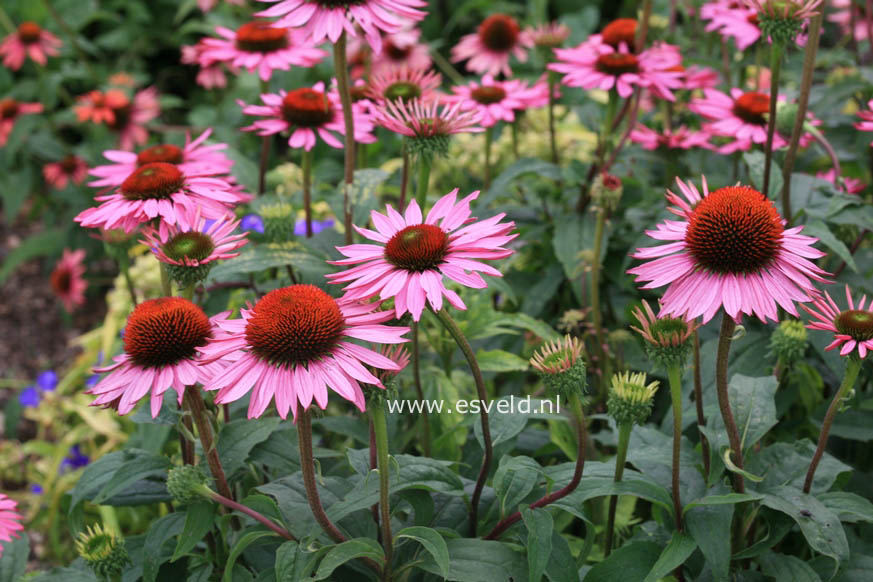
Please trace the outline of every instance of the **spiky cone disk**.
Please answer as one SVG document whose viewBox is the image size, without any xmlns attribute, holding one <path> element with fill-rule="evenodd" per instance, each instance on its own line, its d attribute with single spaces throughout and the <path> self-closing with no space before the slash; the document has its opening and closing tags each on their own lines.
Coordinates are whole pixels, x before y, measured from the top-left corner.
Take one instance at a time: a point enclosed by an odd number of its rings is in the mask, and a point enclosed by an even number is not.
<svg viewBox="0 0 873 582">
<path fill-rule="evenodd" d="M 208 486 L 209 479 L 205 472 L 198 466 L 194 465 L 183 465 L 183 466 L 171 468 L 168 473 L 166 485 L 168 491 L 175 501 L 183 505 L 189 504 L 197 500 L 202 497 L 209 497 L 212 492 Z"/>
<path fill-rule="evenodd" d="M 130 561 L 128 553 L 125 546 L 124 539 L 117 536 L 112 532 L 103 528 L 100 524 L 89 527 L 77 537 L 75 544 L 76 550 L 79 555 L 91 568 L 96 575 L 103 579 L 111 579 L 119 575 Z"/>
<path fill-rule="evenodd" d="M 763 38 L 768 38 L 783 47 L 794 41 L 801 30 L 805 21 L 815 15 L 820 8 L 823 0 L 745 0 L 748 6 L 758 11 L 757 22 Z"/>
<path fill-rule="evenodd" d="M 686 361 L 692 347 L 691 337 L 693 333 L 700 325 L 695 321 L 689 322 L 682 318 L 669 316 L 657 317 L 647 302 L 642 301 L 643 308 L 635 307 L 633 313 L 641 327 L 631 326 L 644 340 L 644 347 L 648 357 L 657 367 L 667 370 L 674 366 L 683 366 Z"/>
<path fill-rule="evenodd" d="M 781 321 L 780 324 L 772 334 L 770 338 L 770 347 L 781 365 L 789 366 L 802 358 L 806 351 L 808 346 L 808 337 L 807 330 L 802 321 L 789 319 Z"/>
<path fill-rule="evenodd" d="M 647 378 L 645 373 L 636 373 L 624 372 L 613 375 L 607 403 L 608 412 L 615 420 L 618 426 L 629 424 L 644 424 L 650 415 L 653 403 L 653 399 L 659 385 L 658 381 L 646 383 Z"/>
<path fill-rule="evenodd" d="M 578 338 L 567 335 L 562 339 L 546 343 L 538 349 L 530 360 L 531 365 L 542 379 L 548 391 L 553 394 L 560 394 L 569 399 L 574 395 L 582 397 L 587 386 L 586 367 L 582 354 L 582 343 Z"/>
</svg>

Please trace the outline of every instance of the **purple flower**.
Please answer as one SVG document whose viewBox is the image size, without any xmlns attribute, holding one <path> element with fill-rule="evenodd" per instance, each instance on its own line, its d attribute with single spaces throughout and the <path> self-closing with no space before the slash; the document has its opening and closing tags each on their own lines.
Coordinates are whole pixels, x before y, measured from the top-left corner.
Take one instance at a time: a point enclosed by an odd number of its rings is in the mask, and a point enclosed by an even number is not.
<svg viewBox="0 0 873 582">
<path fill-rule="evenodd" d="M 44 490 L 42 486 L 38 484 L 31 484 L 29 488 L 30 492 L 34 494 L 38 495 L 42 494 Z"/>
<path fill-rule="evenodd" d="M 323 221 L 313 220 L 312 226 L 313 234 L 317 234 L 325 229 L 332 228 L 335 223 L 334 219 L 327 219 Z M 305 219 L 300 219 L 295 224 L 294 235 L 299 236 L 305 236 L 306 232 L 305 225 Z"/>
<path fill-rule="evenodd" d="M 97 383 L 100 379 L 100 375 L 99 374 L 95 374 L 91 376 L 85 381 L 85 386 L 88 388 L 93 388 Z"/>
<path fill-rule="evenodd" d="M 256 214 L 247 214 L 242 219 L 240 223 L 240 227 L 242 230 L 253 231 L 263 234 L 264 232 L 264 226 L 262 218 Z"/>
<path fill-rule="evenodd" d="M 62 460 L 59 470 L 62 473 L 68 470 L 75 470 L 88 465 L 90 461 L 89 457 L 80 451 L 79 445 L 74 445 L 70 450 L 70 454 Z"/>
<path fill-rule="evenodd" d="M 36 386 L 29 386 L 20 392 L 18 399 L 20 404 L 24 407 L 37 407 L 41 400 L 41 394 Z"/>
<path fill-rule="evenodd" d="M 36 382 L 40 389 L 44 391 L 53 391 L 57 387 L 58 381 L 58 377 L 55 371 L 51 370 L 47 370 L 40 373 L 37 378 Z"/>
</svg>

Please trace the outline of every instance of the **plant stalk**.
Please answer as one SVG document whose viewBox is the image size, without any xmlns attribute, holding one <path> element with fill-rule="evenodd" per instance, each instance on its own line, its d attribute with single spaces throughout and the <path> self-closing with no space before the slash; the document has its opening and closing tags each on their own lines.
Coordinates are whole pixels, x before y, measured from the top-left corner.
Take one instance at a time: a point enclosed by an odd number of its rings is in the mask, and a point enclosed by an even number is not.
<svg viewBox="0 0 873 582">
<path fill-rule="evenodd" d="M 728 372 L 729 355 L 733 335 L 737 324 L 728 314 L 724 312 L 722 322 L 717 351 L 716 370 L 716 384 L 718 404 L 726 429 L 734 463 L 739 469 L 743 469 L 743 458 L 741 441 L 729 401 L 727 372 Z M 743 476 L 737 473 L 733 473 L 734 490 L 738 493 L 745 493 Z"/>
<path fill-rule="evenodd" d="M 706 424 L 703 408 L 702 383 L 700 360 L 700 343 L 698 331 L 695 329 L 693 336 L 693 371 L 695 402 L 698 430 L 700 437 L 705 475 L 705 481 L 708 481 L 710 473 L 710 454 L 709 443 L 702 429 Z"/>
<path fill-rule="evenodd" d="M 673 416 L 672 476 L 672 492 L 676 529 L 681 533 L 684 529 L 682 515 L 682 505 L 680 495 L 680 464 L 682 421 L 681 376 L 681 367 L 673 364 L 668 370 Z"/>
<path fill-rule="evenodd" d="M 490 188 L 492 171 L 491 162 L 493 135 L 493 126 L 485 128 L 484 140 L 485 138 L 485 162 L 483 186 L 483 190 L 487 191 Z"/>
<path fill-rule="evenodd" d="M 196 386 L 187 386 L 184 391 L 183 403 L 190 413 L 196 427 L 210 471 L 215 479 L 218 490 L 221 495 L 232 500 L 233 496 L 224 471 L 213 436 L 212 426 L 207 416 L 205 404 L 200 391 Z"/>
<path fill-rule="evenodd" d="M 312 152 L 304 149 L 302 153 L 303 194 L 303 199 L 305 218 L 305 228 L 306 238 L 310 238 L 313 236 L 312 217 L 312 202 L 311 198 L 312 178 L 312 162 L 313 156 Z"/>
<path fill-rule="evenodd" d="M 374 429 L 377 455 L 377 464 L 379 476 L 380 499 L 379 504 L 381 516 L 380 522 L 382 533 L 382 543 L 385 555 L 385 563 L 383 567 L 383 582 L 391 581 L 391 567 L 393 555 L 393 541 L 391 527 L 391 514 L 389 502 L 390 492 L 389 478 L 390 473 L 388 433 L 386 415 L 383 403 L 373 400 L 370 410 Z"/>
<path fill-rule="evenodd" d="M 617 455 L 615 459 L 614 482 L 617 483 L 622 481 L 628 447 L 632 429 L 634 423 L 624 423 L 619 426 Z M 617 507 L 618 495 L 612 495 L 610 498 L 606 531 L 606 535 L 604 553 L 606 558 L 610 555 L 613 543 L 615 518 Z"/>
<path fill-rule="evenodd" d="M 418 175 L 416 187 L 416 199 L 419 206 L 423 211 L 426 205 L 429 182 L 432 160 L 431 156 L 423 152 L 418 154 Z"/>
<path fill-rule="evenodd" d="M 354 122 L 350 89 L 346 51 L 347 38 L 344 30 L 333 47 L 335 71 L 338 89 L 341 100 L 345 131 L 344 156 L 344 177 L 343 200 L 345 239 L 346 244 L 353 244 L 351 200 L 351 190 L 354 182 L 355 154 Z"/>
<path fill-rule="evenodd" d="M 777 120 L 776 117 L 780 72 L 783 53 L 783 46 L 775 41 L 771 47 L 771 60 L 770 65 L 771 73 L 770 96 L 767 138 L 765 150 L 765 162 L 763 182 L 763 191 L 764 195 L 769 197 L 769 189 L 773 151 L 773 144 Z"/>
<path fill-rule="evenodd" d="M 424 396 L 420 373 L 420 350 L 418 333 L 419 323 L 414 321 L 411 323 L 412 353 L 413 375 L 417 398 L 422 402 L 424 401 Z M 429 420 L 429 414 L 426 407 L 422 407 L 421 412 L 421 416 L 423 424 L 423 435 L 424 441 L 423 446 L 423 450 L 426 457 L 432 457 L 431 434 Z"/>
</svg>

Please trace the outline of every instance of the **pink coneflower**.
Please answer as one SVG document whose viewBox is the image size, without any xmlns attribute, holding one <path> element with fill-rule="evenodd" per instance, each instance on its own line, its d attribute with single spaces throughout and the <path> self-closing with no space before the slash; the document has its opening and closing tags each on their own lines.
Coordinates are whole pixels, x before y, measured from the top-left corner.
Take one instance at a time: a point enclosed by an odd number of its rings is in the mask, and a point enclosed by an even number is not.
<svg viewBox="0 0 873 582">
<path fill-rule="evenodd" d="M 549 64 L 547 68 L 564 74 L 563 83 L 568 86 L 589 89 L 615 90 L 623 98 L 629 97 L 633 92 L 635 87 L 644 87 L 656 92 L 658 96 L 671 101 L 676 100 L 671 91 L 682 87 L 680 72 L 667 70 L 679 63 L 678 52 L 659 46 L 634 55 L 624 43 L 617 49 L 608 44 L 592 41 L 587 41 L 572 49 L 555 49 L 557 62 Z"/>
<path fill-rule="evenodd" d="M 659 132 L 639 123 L 630 133 L 629 137 L 632 142 L 639 144 L 644 149 L 652 151 L 661 148 L 671 150 L 685 150 L 695 148 L 711 149 L 710 136 L 707 132 L 691 130 L 684 125 L 672 130 L 666 129 Z"/>
<path fill-rule="evenodd" d="M 836 186 L 840 190 L 848 194 L 856 195 L 861 193 L 867 188 L 862 180 L 844 176 L 838 178 L 835 170 L 832 168 L 826 171 L 821 171 L 816 173 L 816 178 L 825 180 Z"/>
<path fill-rule="evenodd" d="M 233 70 L 244 68 L 252 73 L 257 71 L 260 79 L 266 82 L 270 79 L 274 70 L 290 70 L 291 66 L 302 67 L 311 67 L 323 60 L 327 53 L 313 45 L 307 38 L 303 31 L 276 27 L 267 21 L 255 20 L 242 25 L 236 31 L 223 27 L 216 27 L 216 32 L 222 38 L 205 38 L 200 41 L 199 63 L 206 68 L 217 63 L 224 63 Z"/>
<path fill-rule="evenodd" d="M 418 98 L 424 101 L 431 101 L 438 97 L 438 90 L 441 84 L 441 77 L 437 72 L 420 69 L 396 68 L 373 74 L 370 79 L 367 94 L 374 102 L 379 103 L 398 100 L 407 101 Z"/>
<path fill-rule="evenodd" d="M 637 281 L 648 281 L 642 288 L 649 289 L 669 285 L 662 299 L 661 313 L 693 319 L 701 316 L 706 324 L 722 306 L 729 316 L 738 321 L 743 314 L 754 315 L 765 322 L 769 319 L 777 320 L 777 305 L 796 316 L 795 301 L 806 303 L 815 292 L 811 279 L 824 282 L 826 273 L 809 260 L 821 258 L 825 254 L 811 246 L 818 239 L 799 234 L 803 227 L 784 228 L 785 223 L 771 201 L 758 191 L 746 186 L 729 186 L 710 192 L 704 179 L 702 197 L 693 183 L 686 184 L 677 178 L 677 184 L 685 200 L 668 190 L 667 198 L 674 206 L 668 209 L 683 220 L 667 220 L 645 233 L 655 240 L 670 242 L 660 246 L 639 249 L 631 256 L 649 261 L 628 271 L 637 276 Z"/>
<path fill-rule="evenodd" d="M 756 9 L 743 6 L 738 6 L 731 8 L 723 7 L 712 11 L 710 21 L 704 29 L 709 32 L 719 32 L 724 38 L 734 38 L 737 49 L 744 50 L 756 42 L 761 36 L 761 31 L 758 25 L 758 13 Z"/>
<path fill-rule="evenodd" d="M 13 537 L 19 537 L 18 532 L 24 529 L 21 523 L 23 517 L 17 511 L 17 503 L 4 494 L 0 492 L 0 541 L 7 542 L 11 541 Z M 3 549 L 3 545 L 0 543 L 0 556 L 2 556 Z"/>
<path fill-rule="evenodd" d="M 170 388 L 176 390 L 180 405 L 185 389 L 219 373 L 224 365 L 198 361 L 197 348 L 204 346 L 212 335 L 212 325 L 203 310 L 189 300 L 177 297 L 165 297 L 145 301 L 136 306 L 128 319 L 124 334 L 124 353 L 113 358 L 115 363 L 107 367 L 94 369 L 96 373 L 112 372 L 85 393 L 98 395 L 92 405 L 116 409 L 122 415 L 129 413 L 142 398 L 150 394 L 150 409 L 152 416 L 156 417 L 161 407 L 164 393 Z"/>
<path fill-rule="evenodd" d="M 530 30 L 530 35 L 535 46 L 550 49 L 561 47 L 565 41 L 569 38 L 571 31 L 569 27 L 563 24 L 556 22 L 549 22 L 549 23 L 538 25 Z"/>
<path fill-rule="evenodd" d="M 41 113 L 43 110 L 43 104 L 35 102 L 25 103 L 7 97 L 0 100 L 0 146 L 5 146 L 17 120 L 20 115 Z"/>
<path fill-rule="evenodd" d="M 485 131 L 479 124 L 479 116 L 477 112 L 469 111 L 462 111 L 460 103 L 440 105 L 436 100 L 427 103 L 417 99 L 407 102 L 401 101 L 389 101 L 374 110 L 373 119 L 377 124 L 398 134 L 410 138 L 410 144 L 419 151 L 437 152 L 443 154 L 447 153 L 449 136 L 459 133 L 473 133 Z"/>
<path fill-rule="evenodd" d="M 62 43 L 57 37 L 33 22 L 28 21 L 20 24 L 15 32 L 10 34 L 0 42 L 0 54 L 3 58 L 3 65 L 15 71 L 19 70 L 27 57 L 42 66 L 46 64 L 48 56 L 57 56 L 59 53 L 58 49 Z"/>
<path fill-rule="evenodd" d="M 222 143 L 205 145 L 205 141 L 210 137 L 212 130 L 207 128 L 199 137 L 192 141 L 187 133 L 184 147 L 168 144 L 155 145 L 135 153 L 129 151 L 111 150 L 104 151 L 103 156 L 113 163 L 94 167 L 88 173 L 99 178 L 89 183 L 92 187 L 119 186 L 138 168 L 148 163 L 161 162 L 177 165 L 183 173 L 201 175 L 217 175 L 229 173 L 234 162 L 221 152 L 228 147 Z"/>
<path fill-rule="evenodd" d="M 484 127 L 494 126 L 498 121 L 513 122 L 515 118 L 515 112 L 527 109 L 545 106 L 548 102 L 548 87 L 542 92 L 542 86 L 530 87 L 526 81 L 516 79 L 505 81 L 497 81 L 490 75 L 484 75 L 480 82 L 472 81 L 466 85 L 456 85 L 452 87 L 453 95 L 446 98 L 446 102 L 457 102 L 461 104 L 461 109 L 467 111 L 476 111 L 480 117 L 480 124 Z"/>
<path fill-rule="evenodd" d="M 364 303 L 343 299 L 335 300 L 314 285 L 299 284 L 270 291 L 250 309 L 241 309 L 241 319 L 229 320 L 227 311 L 214 318 L 214 336 L 207 345 L 200 348 L 204 362 L 217 362 L 227 366 L 203 384 L 205 390 L 217 390 L 216 403 L 234 402 L 251 392 L 247 418 L 260 417 L 273 399 L 280 416 L 285 419 L 290 411 L 296 420 L 298 405 L 306 411 L 314 401 L 323 410 L 328 404 L 328 388 L 355 404 L 362 412 L 366 407 L 359 381 L 384 388 L 379 379 L 366 369 L 364 364 L 380 369 L 399 370 L 399 365 L 383 355 L 349 340 L 359 340 L 382 344 L 405 343 L 406 327 L 379 325 L 393 318 L 391 311 L 377 311 L 378 303 Z"/>
<path fill-rule="evenodd" d="M 418 322 L 427 301 L 436 312 L 443 307 L 443 297 L 457 309 L 467 309 L 461 298 L 444 284 L 444 277 L 461 285 L 478 289 L 488 287 L 479 272 L 494 276 L 502 276 L 498 270 L 475 259 L 497 260 L 510 256 L 513 251 L 502 247 L 518 235 L 509 233 L 515 226 L 514 222 L 502 223 L 504 212 L 476 223 L 471 217 L 470 202 L 479 196 L 478 190 L 456 203 L 458 188 L 438 200 L 424 220 L 417 202 L 413 200 L 402 215 L 389 205 L 384 215 L 372 210 L 371 219 L 376 230 L 354 227 L 363 237 L 382 244 L 355 244 L 336 248 L 347 258 L 329 263 L 339 265 L 359 265 L 346 271 L 327 275 L 332 283 L 349 283 L 344 289 L 346 298 L 366 299 L 378 294 L 381 299 L 394 298 L 396 318 L 408 312 Z"/>
<path fill-rule="evenodd" d="M 88 165 L 83 159 L 71 154 L 66 156 L 59 161 L 45 164 L 42 169 L 45 181 L 55 189 L 62 189 L 66 187 L 68 183 L 81 184 L 87 176 L 88 172 Z"/>
<path fill-rule="evenodd" d="M 615 49 L 619 49 L 623 43 L 633 52 L 635 46 L 637 30 L 637 20 L 632 18 L 618 18 L 605 25 L 600 33 L 593 35 L 589 38 L 589 42 L 603 43 L 611 46 Z"/>
<path fill-rule="evenodd" d="M 187 229 L 174 225 L 167 228 L 163 233 L 151 226 L 145 227 L 142 232 L 144 239 L 139 242 L 149 247 L 160 262 L 172 265 L 194 268 L 209 264 L 219 260 L 224 260 L 236 257 L 240 254 L 235 251 L 246 244 L 248 232 L 235 232 L 241 221 L 228 217 L 223 217 L 216 220 L 207 228 L 205 219 L 198 216 L 192 222 L 191 228 Z"/>
<path fill-rule="evenodd" d="M 743 0 L 746 6 L 754 10 L 758 13 L 776 19 L 780 19 L 784 20 L 789 19 L 799 21 L 806 20 L 816 15 L 818 7 L 822 4 L 823 0 Z"/>
<path fill-rule="evenodd" d="M 866 40 L 869 34 L 869 28 L 864 13 L 864 8 L 856 3 L 854 0 L 833 0 L 829 3 L 833 9 L 827 17 L 828 21 L 835 23 L 839 26 L 843 34 L 852 34 L 856 42 Z"/>
<path fill-rule="evenodd" d="M 207 89 L 219 88 L 223 88 L 227 86 L 227 80 L 223 65 L 219 63 L 207 65 L 201 65 L 201 56 L 206 47 L 201 39 L 196 45 L 185 45 L 181 46 L 181 62 L 184 64 L 195 65 L 199 65 L 199 70 L 195 80 L 197 84 Z"/>
<path fill-rule="evenodd" d="M 863 359 L 869 351 L 873 351 L 873 301 L 867 304 L 867 295 L 863 296 L 857 306 L 853 300 L 849 286 L 845 286 L 848 309 L 842 311 L 836 304 L 828 293 L 820 294 L 813 299 L 813 309 L 805 305 L 800 306 L 815 319 L 806 326 L 810 329 L 834 332 L 834 341 L 824 349 L 829 350 L 840 348 L 840 356 L 846 356 L 857 350 L 858 355 Z"/>
<path fill-rule="evenodd" d="M 863 111 L 858 111 L 857 114 L 861 119 L 861 121 L 855 123 L 854 127 L 859 130 L 864 131 L 873 131 L 873 100 L 867 101 L 867 110 Z M 2 111 L 2 102 L 0 102 L 0 111 Z M 871 142 L 870 146 L 873 146 L 873 142 Z"/>
<path fill-rule="evenodd" d="M 371 66 L 373 74 L 380 74 L 387 71 L 399 69 L 411 69 L 426 70 L 430 68 L 432 63 L 428 46 L 420 41 L 421 31 L 412 23 L 407 20 L 405 26 L 397 32 L 383 35 L 383 49 L 380 54 L 372 58 Z"/>
<path fill-rule="evenodd" d="M 247 105 L 240 101 L 244 114 L 264 117 L 243 128 L 244 131 L 253 131 L 262 136 L 270 135 L 286 131 L 290 132 L 288 143 L 291 148 L 302 148 L 309 152 L 315 145 L 317 136 L 330 146 L 336 148 L 342 148 L 343 144 L 334 134 L 344 135 L 345 130 L 340 99 L 333 91 L 326 93 L 324 83 L 318 82 L 311 88 L 301 88 L 290 91 L 279 90 L 279 94 L 261 94 L 261 100 L 265 105 Z M 353 108 L 355 141 L 359 143 L 372 143 L 377 140 L 372 134 L 373 125 L 362 113 L 360 109 Z"/>
<path fill-rule="evenodd" d="M 391 33 L 400 31 L 404 24 L 404 20 L 421 21 L 427 13 L 419 9 L 428 6 L 423 0 L 259 0 L 266 2 L 279 2 L 274 6 L 255 15 L 268 18 L 280 17 L 275 26 L 302 27 L 309 36 L 314 44 L 321 44 L 326 38 L 335 44 L 344 30 L 350 38 L 357 36 L 360 32 L 354 25 L 359 26 L 375 53 L 380 53 L 382 48 L 381 32 Z"/>
<path fill-rule="evenodd" d="M 477 32 L 462 37 L 458 44 L 452 48 L 451 54 L 453 63 L 467 60 L 466 69 L 474 73 L 511 76 L 512 72 L 509 63 L 511 56 L 520 62 L 527 62 L 527 51 L 535 44 L 530 31 L 522 29 L 514 18 L 505 14 L 493 14 L 485 19 L 478 27 Z"/>
<path fill-rule="evenodd" d="M 132 232 L 139 225 L 160 216 L 161 234 L 166 233 L 170 225 L 177 224 L 185 229 L 191 229 L 193 220 L 198 210 L 203 217 L 209 219 L 218 219 L 229 213 L 233 207 L 242 200 L 229 181 L 210 176 L 188 175 L 176 165 L 164 162 L 152 162 L 140 166 L 123 181 L 119 188 L 110 194 L 94 197 L 102 203 L 97 208 L 88 208 L 73 219 L 88 228 L 100 227 L 109 230 L 120 227 L 126 232 Z"/>
<path fill-rule="evenodd" d="M 71 312 L 77 307 L 85 303 L 84 293 L 87 288 L 87 283 L 82 277 L 86 270 L 83 264 L 86 253 L 81 249 L 74 251 L 64 249 L 62 257 L 58 262 L 50 276 L 49 282 L 54 293 L 63 303 L 67 311 Z"/>
<path fill-rule="evenodd" d="M 105 123 L 112 129 L 119 133 L 119 144 L 122 149 L 129 150 L 136 145 L 144 144 L 148 139 L 148 133 L 144 125 L 160 114 L 160 108 L 157 91 L 153 86 L 136 93 L 132 100 L 120 89 L 110 89 L 104 93 L 95 90 L 79 98 L 79 104 L 73 108 L 80 122 L 90 121 L 97 124 Z"/>
</svg>

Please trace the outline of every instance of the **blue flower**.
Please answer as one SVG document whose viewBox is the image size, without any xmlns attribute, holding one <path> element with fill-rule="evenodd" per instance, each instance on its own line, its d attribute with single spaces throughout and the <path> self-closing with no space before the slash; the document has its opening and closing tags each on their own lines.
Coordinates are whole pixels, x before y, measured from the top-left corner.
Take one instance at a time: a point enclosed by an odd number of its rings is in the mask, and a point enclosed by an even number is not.
<svg viewBox="0 0 873 582">
<path fill-rule="evenodd" d="M 18 398 L 20 404 L 24 407 L 37 407 L 41 400 L 41 394 L 36 386 L 29 386 L 20 392 Z"/>
<path fill-rule="evenodd" d="M 42 494 L 44 490 L 42 486 L 38 484 L 31 484 L 29 488 L 30 492 L 34 494 L 38 495 Z"/>
<path fill-rule="evenodd" d="M 216 219 L 207 219 L 204 221 L 204 225 L 202 231 L 203 232 L 207 232 L 216 221 Z"/>
<path fill-rule="evenodd" d="M 70 450 L 70 454 L 62 461 L 59 469 L 61 473 L 67 470 L 75 470 L 88 465 L 90 461 L 89 457 L 80 452 L 79 445 L 74 445 Z"/>
<path fill-rule="evenodd" d="M 263 234 L 264 232 L 264 224 L 262 218 L 256 214 L 247 214 L 242 219 L 240 223 L 240 228 L 243 230 L 254 231 Z"/>
<path fill-rule="evenodd" d="M 100 375 L 99 374 L 95 374 L 91 376 L 85 381 L 85 386 L 88 388 L 92 388 L 98 383 L 100 379 Z"/>
<path fill-rule="evenodd" d="M 314 220 L 312 223 L 313 234 L 317 234 L 322 231 L 333 227 L 335 223 L 334 219 L 328 219 L 323 221 Z M 294 232 L 295 236 L 305 236 L 306 232 L 305 223 L 305 219 L 301 219 L 296 222 Z"/>
<path fill-rule="evenodd" d="M 36 381 L 37 385 L 44 391 L 53 391 L 57 387 L 58 381 L 58 377 L 55 371 L 51 370 L 46 370 L 39 374 Z"/>
</svg>

